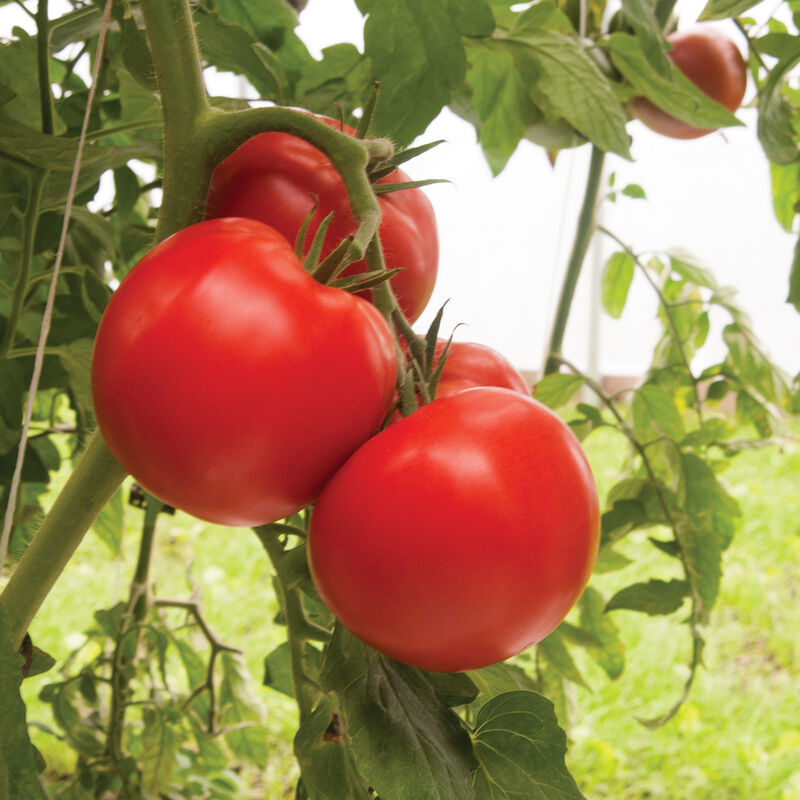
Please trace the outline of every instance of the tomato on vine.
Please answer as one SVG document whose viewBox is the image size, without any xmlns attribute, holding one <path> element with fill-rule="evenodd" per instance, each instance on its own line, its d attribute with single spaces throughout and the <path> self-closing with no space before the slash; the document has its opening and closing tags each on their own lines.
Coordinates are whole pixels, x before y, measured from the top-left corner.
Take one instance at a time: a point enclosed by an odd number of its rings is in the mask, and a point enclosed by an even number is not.
<svg viewBox="0 0 800 800">
<path fill-rule="evenodd" d="M 328 255 L 339 242 L 357 229 L 343 181 L 325 154 L 303 139 L 286 133 L 266 132 L 251 138 L 220 164 L 214 172 L 207 202 L 206 218 L 233 216 L 257 219 L 275 228 L 293 243 L 306 217 L 318 203 L 304 240 L 306 253 L 321 222 L 332 211 L 334 215 L 327 232 L 321 257 Z M 380 194 L 379 201 L 383 218 L 379 231 L 387 269 L 402 269 L 390 281 L 404 314 L 412 322 L 420 316 L 432 293 L 438 267 L 438 238 L 433 208 L 424 193 L 418 187 Z M 397 169 L 379 180 L 379 184 L 410 182 L 409 176 Z M 343 276 L 368 270 L 363 260 L 348 267 Z M 342 123 L 326 117 L 318 117 L 332 127 L 339 128 Z M 353 136 L 353 128 L 344 125 L 345 132 Z"/>
<path fill-rule="evenodd" d="M 436 399 L 366 442 L 333 477 L 321 494 L 312 513 L 308 542 L 309 566 L 320 595 L 345 627 L 375 649 L 404 663 L 434 671 L 465 671 L 502 661 L 545 637 L 559 624 L 585 588 L 595 560 L 599 538 L 599 503 L 593 476 L 576 437 L 562 420 L 539 402 L 508 389 L 480 387 Z"/>
<path fill-rule="evenodd" d="M 138 262 L 114 293 L 100 324 L 93 353 L 92 386 L 96 414 L 101 431 L 113 455 L 141 484 L 160 499 L 205 520 L 230 525 L 259 525 L 288 516 L 309 504 L 337 468 L 380 426 L 395 392 L 396 364 L 392 334 L 377 310 L 363 299 L 316 282 L 301 267 L 289 242 L 272 228 L 251 219 L 217 219 L 190 226 L 161 242 Z"/>
<path fill-rule="evenodd" d="M 741 104 L 746 90 L 747 76 L 746 64 L 737 46 L 723 34 L 713 27 L 698 26 L 690 30 L 669 34 L 666 39 L 673 47 L 667 54 L 677 68 L 703 92 L 732 112 L 737 110 Z M 645 97 L 635 97 L 630 106 L 631 114 L 656 132 L 672 138 L 685 139 L 697 138 L 712 132 L 713 130 L 696 127 L 676 118 L 659 108 Z"/>
</svg>

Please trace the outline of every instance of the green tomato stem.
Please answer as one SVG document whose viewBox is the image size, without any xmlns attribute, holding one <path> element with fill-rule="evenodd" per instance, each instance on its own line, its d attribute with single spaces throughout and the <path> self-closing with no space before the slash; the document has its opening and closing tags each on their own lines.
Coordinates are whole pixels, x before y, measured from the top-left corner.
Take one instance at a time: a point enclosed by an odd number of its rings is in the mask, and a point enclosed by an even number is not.
<svg viewBox="0 0 800 800">
<path fill-rule="evenodd" d="M 117 489 L 127 474 L 109 451 L 98 431 L 94 433 L 71 475 L 23 556 L 0 597 L 9 619 L 11 637 L 15 647 L 19 647 L 34 616 L 99 512 Z"/>
<path fill-rule="evenodd" d="M 577 228 L 559 300 L 549 343 L 543 374 L 547 375 L 558 370 L 565 331 L 575 291 L 583 264 L 595 227 L 595 211 L 605 156 L 605 152 L 593 146 L 582 207 L 579 215 Z"/>
<path fill-rule="evenodd" d="M 50 78 L 49 31 L 48 6 L 48 0 L 39 0 L 36 16 L 37 34 L 37 50 L 38 74 L 42 123 L 42 132 L 48 135 L 54 134 L 54 112 Z"/>
</svg>

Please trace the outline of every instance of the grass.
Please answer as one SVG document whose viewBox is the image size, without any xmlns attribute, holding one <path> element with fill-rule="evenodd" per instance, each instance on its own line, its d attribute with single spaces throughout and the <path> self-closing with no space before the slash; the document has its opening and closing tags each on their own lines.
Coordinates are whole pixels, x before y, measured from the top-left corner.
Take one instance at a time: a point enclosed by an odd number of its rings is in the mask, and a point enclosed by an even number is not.
<svg viewBox="0 0 800 800">
<path fill-rule="evenodd" d="M 745 453 L 733 460 L 724 478 L 742 506 L 742 524 L 726 556 L 722 591 L 706 633 L 705 668 L 700 671 L 689 698 L 675 718 L 657 731 L 646 730 L 635 718 L 656 716 L 672 706 L 686 678 L 690 642 L 678 612 L 673 618 L 652 618 L 624 610 L 613 613 L 627 647 L 625 673 L 613 683 L 590 661 L 575 653 L 592 691 L 571 687 L 568 764 L 585 795 L 592 800 L 735 800 L 800 800 L 800 625 L 797 620 L 800 548 L 800 446 L 793 444 L 780 453 L 776 448 Z M 204 525 L 183 514 L 161 518 L 153 571 L 158 596 L 187 598 L 196 587 L 209 623 L 225 642 L 242 648 L 256 688 L 266 707 L 271 757 L 259 782 L 258 798 L 287 798 L 296 769 L 290 749 L 297 717 L 290 701 L 271 690 L 258 688 L 264 656 L 280 642 L 284 630 L 272 622 L 277 607 L 271 585 L 269 565 L 257 539 L 250 531 Z M 125 598 L 135 559 L 141 513 L 130 508 L 121 557 L 115 559 L 95 534 L 87 537 L 37 617 L 32 630 L 36 644 L 63 661 L 91 623 L 93 611 Z M 607 595 L 630 582 L 664 576 L 665 558 L 648 543 L 645 535 L 633 534 L 620 549 L 636 561 L 624 570 L 594 577 L 593 584 Z M 603 493 L 610 485 L 623 455 L 619 441 L 599 430 L 586 444 Z M 74 758 L 62 743 L 36 728 L 31 734 L 48 762 L 51 774 L 70 772 Z M 52 725 L 48 707 L 36 698 L 41 687 L 54 678 L 53 672 L 23 683 L 30 720 Z"/>
</svg>

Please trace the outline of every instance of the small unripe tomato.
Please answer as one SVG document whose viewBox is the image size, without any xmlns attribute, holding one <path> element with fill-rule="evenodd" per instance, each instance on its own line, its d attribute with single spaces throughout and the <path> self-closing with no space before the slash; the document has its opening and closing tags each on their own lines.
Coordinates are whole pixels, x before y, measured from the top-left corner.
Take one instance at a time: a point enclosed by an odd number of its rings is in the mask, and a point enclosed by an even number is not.
<svg viewBox="0 0 800 800">
<path fill-rule="evenodd" d="M 738 109 L 744 97 L 747 79 L 746 64 L 737 46 L 716 28 L 699 26 L 692 29 L 667 35 L 667 41 L 674 46 L 667 54 L 677 68 L 705 94 L 732 112 Z M 713 130 L 693 126 L 669 114 L 644 97 L 635 97 L 630 106 L 631 114 L 653 130 L 668 137 L 680 139 L 690 139 L 704 136 Z"/>
</svg>

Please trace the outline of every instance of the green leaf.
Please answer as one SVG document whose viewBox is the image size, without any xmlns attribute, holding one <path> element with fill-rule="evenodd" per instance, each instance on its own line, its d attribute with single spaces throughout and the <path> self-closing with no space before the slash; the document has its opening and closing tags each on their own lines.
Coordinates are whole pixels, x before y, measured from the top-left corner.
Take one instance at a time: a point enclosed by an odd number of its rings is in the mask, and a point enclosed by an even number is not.
<svg viewBox="0 0 800 800">
<path fill-rule="evenodd" d="M 613 64 L 631 83 L 637 95 L 643 95 L 669 114 L 696 126 L 715 129 L 721 127 L 741 124 L 731 112 L 711 99 L 700 90 L 679 70 L 671 65 L 670 77 L 663 76 L 654 69 L 643 52 L 641 42 L 629 34 L 615 33 L 608 38 L 607 45 Z"/>
<path fill-rule="evenodd" d="M 595 660 L 612 680 L 618 678 L 624 670 L 625 664 L 625 647 L 619 637 L 619 629 L 610 617 L 605 614 L 605 603 L 601 594 L 595 588 L 587 587 L 583 594 L 579 603 L 580 609 L 580 623 L 582 628 L 591 634 L 602 643 L 602 648 L 591 648 L 586 651 Z"/>
<path fill-rule="evenodd" d="M 466 705 L 472 703 L 478 695 L 478 688 L 467 673 L 441 673 L 425 671 L 420 671 L 428 683 L 432 686 L 437 697 L 445 706 L 452 707 Z"/>
<path fill-rule="evenodd" d="M 676 273 L 686 280 L 700 287 L 705 287 L 717 291 L 719 287 L 713 274 L 701 261 L 688 252 L 673 249 L 668 252 L 672 272 Z"/>
<path fill-rule="evenodd" d="M 2 711 L 2 723 L 0 727 L 0 798 L 41 798 L 38 777 L 39 768 L 34 748 L 29 738 L 26 722 L 26 709 L 20 695 L 23 659 L 21 655 L 15 651 L 10 637 L 9 626 L 4 607 L 0 603 L 0 707 Z"/>
<path fill-rule="evenodd" d="M 660 387 L 654 384 L 647 384 L 634 392 L 633 407 L 634 426 L 637 436 L 645 443 L 663 435 L 678 441 L 682 439 L 685 432 L 684 425 L 673 396 Z"/>
<path fill-rule="evenodd" d="M 58 348 L 59 358 L 69 376 L 71 387 L 81 405 L 88 409 L 93 407 L 91 388 L 91 363 L 93 344 L 92 339 L 78 339 Z"/>
<path fill-rule="evenodd" d="M 25 388 L 21 369 L 16 359 L 0 359 L 0 428 L 5 426 L 12 432 L 17 431 L 21 428 L 22 420 L 23 396 Z M 17 433 L 14 433 L 14 438 L 10 446 L 14 446 L 19 437 Z M 8 451 L 0 446 L 0 452 Z"/>
<path fill-rule="evenodd" d="M 564 731 L 558 726 L 552 702 L 534 692 L 516 691 L 498 696 L 482 707 L 478 714 L 473 738 L 475 751 L 481 766 L 475 774 L 474 783 L 476 800 L 505 800 L 516 797 L 532 800 L 576 800 L 583 797 L 565 764 L 566 738 Z"/>
<path fill-rule="evenodd" d="M 515 36 L 513 40 L 519 45 L 514 52 L 518 70 L 536 100 L 538 96 L 544 99 L 555 115 L 564 119 L 600 149 L 616 153 L 629 159 L 629 136 L 626 129 L 627 118 L 615 95 L 608 79 L 593 60 L 574 38 L 553 30 L 543 29 Z M 545 108 L 540 101 L 536 105 Z"/>
<path fill-rule="evenodd" d="M 800 159 L 800 147 L 796 127 L 800 113 L 800 109 L 783 93 L 786 82 L 791 72 L 800 61 L 800 35 L 793 42 L 793 48 L 770 70 L 767 80 L 759 90 L 758 97 L 759 114 L 757 127 L 758 137 L 767 156 L 771 162 L 783 165 L 792 164 Z"/>
<path fill-rule="evenodd" d="M 697 528 L 688 516 L 676 525 L 675 534 L 678 539 L 692 589 L 692 593 L 699 601 L 698 613 L 701 621 L 707 620 L 709 612 L 713 607 L 718 595 L 722 571 L 721 567 L 722 549 L 718 536 L 712 531 Z"/>
<path fill-rule="evenodd" d="M 321 61 L 310 61 L 302 70 L 296 86 L 297 101 L 304 108 L 321 113 L 331 114 L 338 105 L 346 116 L 360 105 L 370 83 L 371 62 L 350 43 L 341 43 L 323 49 Z"/>
<path fill-rule="evenodd" d="M 793 260 L 791 268 L 790 279 L 789 293 L 786 301 L 793 304 L 798 311 L 800 311 L 800 238 L 795 247 Z"/>
<path fill-rule="evenodd" d="M 225 651 L 220 656 L 223 675 L 219 688 L 219 705 L 222 710 L 220 722 L 222 726 L 244 725 L 228 732 L 225 737 L 227 744 L 235 755 L 257 765 L 263 765 L 269 757 L 269 750 L 266 733 L 262 725 L 265 714 L 261 701 L 252 693 L 251 682 L 244 660 L 241 655 Z"/>
<path fill-rule="evenodd" d="M 629 184 L 622 189 L 622 194 L 635 199 L 646 199 L 646 194 L 644 189 L 637 184 Z"/>
<path fill-rule="evenodd" d="M 647 0 L 622 0 L 622 8 L 625 18 L 633 28 L 641 45 L 642 50 L 648 61 L 662 77 L 667 77 L 670 73 L 670 62 L 666 55 L 667 43 L 662 30 L 662 26 L 654 13 L 656 4 Z"/>
<path fill-rule="evenodd" d="M 288 87 L 287 78 L 280 63 L 264 44 L 259 43 L 251 33 L 239 25 L 228 22 L 215 13 L 197 5 L 194 16 L 197 36 L 202 55 L 220 70 L 229 71 L 245 76 L 265 99 L 272 99 L 279 103 L 283 102 L 283 95 Z"/>
<path fill-rule="evenodd" d="M 602 574 L 623 569 L 632 563 L 632 559 L 617 551 L 610 548 L 604 548 L 599 554 L 593 571 L 598 574 Z"/>
<path fill-rule="evenodd" d="M 264 670 L 263 685 L 282 693 L 294 699 L 294 688 L 292 678 L 290 646 L 288 642 L 283 642 L 266 656 L 264 662 Z M 305 648 L 306 663 L 309 674 L 313 675 L 318 674 L 321 667 L 321 652 L 306 641 Z"/>
<path fill-rule="evenodd" d="M 310 800 L 367 800 L 371 796 L 368 785 L 358 771 L 349 741 L 349 736 L 340 716 L 334 712 L 332 702 L 324 696 L 319 704 L 301 725 L 294 739 L 294 750 L 301 770 L 303 786 Z"/>
<path fill-rule="evenodd" d="M 761 0 L 710 0 L 702 11 L 698 19 L 702 21 L 716 20 L 739 16 L 745 11 L 757 4 Z"/>
<path fill-rule="evenodd" d="M 475 796 L 469 782 L 475 763 L 469 739 L 457 716 L 439 701 L 433 687 L 419 671 L 389 659 L 370 649 L 338 625 L 332 641 L 326 650 L 320 679 L 324 690 L 336 692 L 359 769 L 379 795 L 437 800 L 469 800 Z M 391 742 L 391 757 L 387 759 L 386 742 Z"/>
<path fill-rule="evenodd" d="M 478 127 L 479 140 L 490 168 L 495 175 L 502 171 L 532 122 L 536 120 L 538 112 L 534 106 L 526 83 L 516 67 L 513 49 L 506 41 L 494 39 L 467 40 L 467 56 L 469 63 L 467 80 L 472 91 L 471 100 L 480 120 Z"/>
<path fill-rule="evenodd" d="M 625 305 L 634 273 L 635 263 L 633 258 L 628 252 L 616 252 L 608 260 L 605 267 L 602 285 L 602 300 L 603 306 L 608 314 L 615 319 L 620 318 Z"/>
<path fill-rule="evenodd" d="M 800 211 L 800 161 L 788 165 L 770 164 L 773 206 L 776 217 L 783 228 L 788 232 L 792 232 L 795 218 Z"/>
<path fill-rule="evenodd" d="M 751 331 L 744 326 L 733 322 L 723 329 L 723 338 L 728 348 L 728 362 L 732 364 L 737 374 L 766 400 L 782 408 L 786 407 L 789 396 L 789 390 L 787 378 L 780 369 L 773 365 L 759 347 Z"/>
<path fill-rule="evenodd" d="M 142 773 L 142 787 L 147 794 L 154 794 L 169 787 L 177 764 L 179 741 L 178 732 L 168 721 L 161 709 L 148 706 L 144 706 L 142 710 L 143 727 L 141 735 L 142 754 L 140 758 Z"/>
<path fill-rule="evenodd" d="M 553 409 L 557 408 L 568 403 L 583 385 L 584 379 L 578 375 L 566 373 L 551 373 L 537 383 L 534 395 L 535 399 Z"/>
<path fill-rule="evenodd" d="M 242 2 L 242 0 L 214 0 L 213 7 L 227 22 L 236 24 L 248 31 L 258 40 L 275 49 L 279 47 L 286 30 L 290 30 L 297 26 L 298 20 L 296 13 L 285 0 L 257 0 L 257 2 Z"/>
<path fill-rule="evenodd" d="M 722 486 L 710 466 L 697 455 L 689 453 L 683 453 L 683 507 L 699 530 L 706 531 L 715 534 L 722 550 L 726 549 L 732 541 L 741 512 L 738 502 Z"/>
<path fill-rule="evenodd" d="M 617 592 L 608 602 L 605 608 L 606 612 L 621 609 L 638 611 L 651 615 L 668 615 L 679 609 L 682 605 L 688 593 L 688 586 L 685 581 L 673 579 L 667 582 L 655 578 L 645 583 L 639 583 L 628 586 Z"/>
<path fill-rule="evenodd" d="M 555 630 L 537 644 L 538 652 L 564 677 L 576 684 L 589 688 L 573 659 L 560 632 Z"/>
<path fill-rule="evenodd" d="M 451 3 L 447 0 L 388 0 L 384 2 L 367 2 L 363 0 L 358 4 L 363 13 L 369 13 L 364 28 L 365 53 L 371 60 L 374 78 L 380 82 L 381 88 L 373 119 L 372 130 L 378 135 L 388 135 L 401 146 L 407 145 L 424 130 L 450 100 L 452 92 L 462 85 L 466 71 L 466 59 L 457 21 L 451 15 Z M 460 4 L 464 19 L 475 9 L 485 5 L 482 0 L 468 0 Z"/>
<path fill-rule="evenodd" d="M 125 497 L 123 489 L 118 489 L 101 511 L 92 525 L 92 529 L 108 548 L 113 556 L 119 555 L 125 524 Z"/>
</svg>

